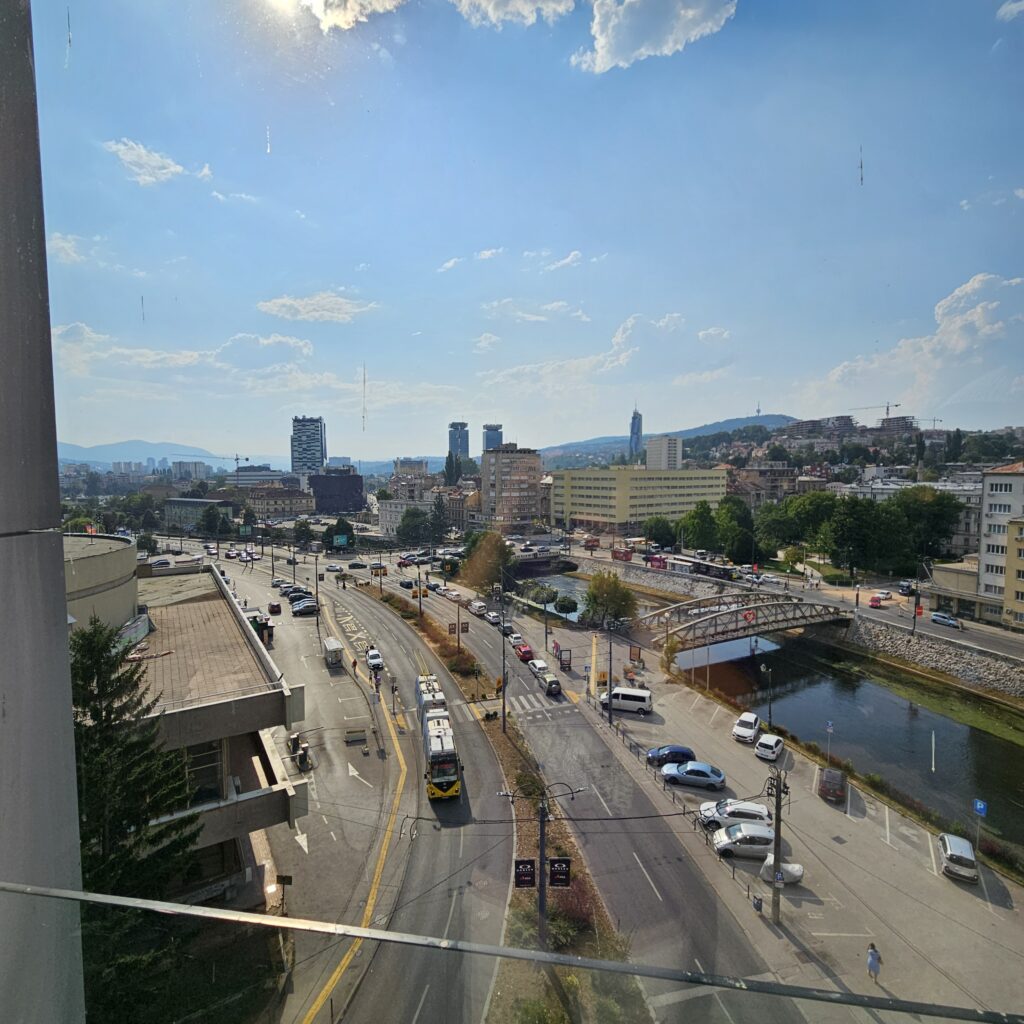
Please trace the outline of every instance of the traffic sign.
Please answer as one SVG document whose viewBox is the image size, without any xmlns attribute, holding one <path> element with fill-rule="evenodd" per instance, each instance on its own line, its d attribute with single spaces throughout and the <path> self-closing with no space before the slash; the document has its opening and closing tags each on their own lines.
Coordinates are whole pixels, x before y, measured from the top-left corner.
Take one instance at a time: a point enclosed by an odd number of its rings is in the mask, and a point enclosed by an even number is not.
<svg viewBox="0 0 1024 1024">
<path fill-rule="evenodd" d="M 515 859 L 514 864 L 514 888 L 534 888 L 536 885 L 536 864 L 534 859 Z"/>
<path fill-rule="evenodd" d="M 834 730 L 832 721 L 826 721 L 826 731 L 829 735 L 833 734 Z"/>
<path fill-rule="evenodd" d="M 979 799 L 974 799 L 973 804 L 975 814 L 981 817 L 985 817 L 987 814 L 987 802 Z"/>
</svg>

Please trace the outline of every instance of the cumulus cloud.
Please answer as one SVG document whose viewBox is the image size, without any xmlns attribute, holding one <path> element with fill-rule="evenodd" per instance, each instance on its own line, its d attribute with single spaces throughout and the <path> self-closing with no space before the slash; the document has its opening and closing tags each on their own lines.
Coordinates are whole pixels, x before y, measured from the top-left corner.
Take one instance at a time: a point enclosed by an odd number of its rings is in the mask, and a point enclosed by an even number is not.
<svg viewBox="0 0 1024 1024">
<path fill-rule="evenodd" d="M 594 0 L 591 27 L 593 50 L 579 50 L 572 58 L 572 64 L 584 71 L 603 73 L 615 67 L 627 68 L 635 62 L 653 56 L 668 56 L 680 51 L 688 44 L 721 30 L 735 12 L 736 0 Z"/>
<path fill-rule="evenodd" d="M 724 343 L 730 339 L 730 333 L 727 329 L 716 326 L 698 331 L 698 337 L 701 342 L 710 343 Z"/>
<path fill-rule="evenodd" d="M 453 257 L 442 264 L 437 270 L 438 273 L 443 273 L 447 272 L 463 261 L 463 258 L 459 257 Z"/>
<path fill-rule="evenodd" d="M 545 321 L 549 318 L 542 314 L 523 309 L 511 298 L 506 298 L 482 304 L 482 308 L 487 316 L 492 318 L 509 317 L 518 321 L 529 322 L 540 322 Z"/>
<path fill-rule="evenodd" d="M 484 332 L 476 338 L 473 351 L 477 353 L 483 353 L 490 350 L 500 341 L 500 337 L 488 332 Z"/>
<path fill-rule="evenodd" d="M 208 163 L 205 163 L 202 169 L 198 172 L 196 172 L 196 177 L 201 180 L 208 180 L 212 178 L 212 172 Z"/>
<path fill-rule="evenodd" d="M 561 259 L 548 264 L 544 268 L 545 271 L 553 271 L 576 265 L 582 260 L 582 256 L 581 252 L 577 250 L 573 250 L 568 255 Z"/>
<path fill-rule="evenodd" d="M 498 247 L 496 248 L 486 249 L 479 251 L 474 254 L 475 259 L 480 260 L 491 260 L 504 252 L 504 247 Z"/>
<path fill-rule="evenodd" d="M 119 141 L 108 141 L 103 144 L 105 150 L 117 156 L 129 177 L 141 186 L 147 186 L 161 183 L 183 173 L 185 169 L 169 157 L 148 149 L 140 143 L 122 137 Z"/>
<path fill-rule="evenodd" d="M 690 372 L 676 376 L 673 380 L 673 384 L 677 386 L 684 387 L 696 385 L 709 384 L 726 376 L 729 371 L 730 367 L 721 367 L 711 370 Z"/>
<path fill-rule="evenodd" d="M 357 316 L 377 308 L 377 302 L 359 302 L 330 291 L 324 291 L 307 297 L 299 297 L 285 296 L 257 303 L 257 309 L 268 314 L 291 320 L 315 321 L 350 322 Z"/>
<path fill-rule="evenodd" d="M 403 4 L 406 0 L 292 0 L 293 7 L 307 9 L 316 20 L 322 32 L 326 35 L 332 28 L 346 31 L 355 27 L 358 23 L 367 21 L 372 15 L 388 13 L 395 10 Z"/>
<path fill-rule="evenodd" d="M 83 262 L 86 257 L 78 251 L 77 244 L 83 240 L 79 236 L 71 235 L 65 235 L 59 232 L 53 232 L 47 242 L 47 252 L 61 263 L 76 263 Z"/>
<path fill-rule="evenodd" d="M 1014 191 L 1014 195 L 1018 198 L 1024 200 L 1024 188 L 1015 188 Z"/>
<path fill-rule="evenodd" d="M 475 26 L 488 25 L 500 27 L 502 23 L 507 21 L 529 26 L 535 24 L 539 17 L 549 24 L 574 10 L 574 0 L 450 0 L 463 17 Z"/>
<path fill-rule="evenodd" d="M 669 312 L 659 319 L 650 321 L 652 325 L 660 329 L 671 332 L 677 330 L 683 325 L 685 321 L 681 313 L 675 312 Z"/>
<path fill-rule="evenodd" d="M 997 19 L 1005 22 L 1009 22 L 1024 12 L 1024 0 L 1006 0 L 999 8 L 996 13 Z"/>
<path fill-rule="evenodd" d="M 302 356 L 307 357 L 312 356 L 314 349 L 312 342 L 292 336 L 282 335 L 275 333 L 268 336 L 264 336 L 248 333 L 240 333 L 233 336 L 226 345 L 216 351 L 220 352 L 230 344 L 237 342 L 252 342 L 260 347 L 283 346 L 293 350 Z"/>
</svg>

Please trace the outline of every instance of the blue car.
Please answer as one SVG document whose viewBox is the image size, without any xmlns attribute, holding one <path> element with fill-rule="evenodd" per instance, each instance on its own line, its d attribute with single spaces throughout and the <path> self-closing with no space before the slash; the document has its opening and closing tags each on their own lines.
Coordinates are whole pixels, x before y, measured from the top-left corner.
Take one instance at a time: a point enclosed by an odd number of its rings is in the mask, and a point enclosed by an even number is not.
<svg viewBox="0 0 1024 1024">
<path fill-rule="evenodd" d="M 676 744 L 670 744 L 649 749 L 646 757 L 648 765 L 659 767 L 672 763 L 684 763 L 694 761 L 696 757 L 695 753 L 688 747 Z"/>
<path fill-rule="evenodd" d="M 665 764 L 661 769 L 661 776 L 665 782 L 676 785 L 689 785 L 713 790 L 725 788 L 726 782 L 726 776 L 720 769 L 702 762 L 690 761 L 691 762 Z"/>
</svg>

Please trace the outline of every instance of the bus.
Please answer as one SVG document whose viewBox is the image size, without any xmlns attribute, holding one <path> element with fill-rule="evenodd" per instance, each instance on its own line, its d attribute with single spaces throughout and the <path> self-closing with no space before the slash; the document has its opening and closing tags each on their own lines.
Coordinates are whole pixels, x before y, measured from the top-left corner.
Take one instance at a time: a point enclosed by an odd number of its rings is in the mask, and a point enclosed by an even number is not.
<svg viewBox="0 0 1024 1024">
<path fill-rule="evenodd" d="M 417 695 L 420 706 L 425 765 L 424 776 L 428 798 L 432 800 L 456 798 L 460 796 L 462 767 L 455 744 L 454 732 L 443 694 L 433 691 L 433 686 L 438 685 L 436 677 L 420 677 L 417 683 Z"/>
<path fill-rule="evenodd" d="M 417 676 L 416 693 L 417 705 L 422 715 L 432 709 L 448 710 L 445 695 L 435 674 Z"/>
<path fill-rule="evenodd" d="M 688 556 L 674 556 L 668 560 L 668 568 L 673 571 L 698 575 L 721 580 L 735 580 L 740 578 L 740 571 L 734 566 Z"/>
</svg>

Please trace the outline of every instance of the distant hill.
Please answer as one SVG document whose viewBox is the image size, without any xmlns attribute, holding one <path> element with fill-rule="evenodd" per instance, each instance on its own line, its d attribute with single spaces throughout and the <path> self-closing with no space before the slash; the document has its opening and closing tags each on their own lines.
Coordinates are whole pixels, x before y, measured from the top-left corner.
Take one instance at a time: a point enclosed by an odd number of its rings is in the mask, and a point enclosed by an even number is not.
<svg viewBox="0 0 1024 1024">
<path fill-rule="evenodd" d="M 585 464 L 592 461 L 606 461 L 628 450 L 628 435 L 598 437 L 576 442 L 570 442 L 540 449 L 545 465 L 549 468 L 558 468 Z M 794 421 L 795 417 L 782 414 L 764 414 L 759 416 L 734 418 L 679 430 L 645 434 L 644 443 L 652 437 L 667 435 L 685 439 L 717 433 L 725 433 L 749 426 L 762 426 L 772 430 Z"/>
<path fill-rule="evenodd" d="M 213 459 L 212 453 L 202 448 L 171 442 L 151 442 L 140 440 L 131 440 L 91 446 L 84 446 L 58 441 L 58 460 L 87 463 L 106 469 L 115 461 L 137 461 L 145 463 L 146 459 L 151 457 L 157 460 L 167 458 L 171 461 L 191 458 L 208 460 Z"/>
</svg>

